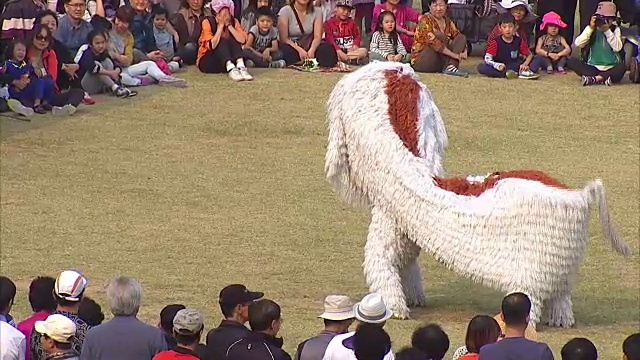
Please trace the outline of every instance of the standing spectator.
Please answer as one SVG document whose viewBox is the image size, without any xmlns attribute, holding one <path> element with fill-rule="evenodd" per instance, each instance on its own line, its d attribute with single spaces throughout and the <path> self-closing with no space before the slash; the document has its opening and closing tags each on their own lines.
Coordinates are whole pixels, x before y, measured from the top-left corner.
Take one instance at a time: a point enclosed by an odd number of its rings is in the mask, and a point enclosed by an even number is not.
<svg viewBox="0 0 640 360">
<path fill-rule="evenodd" d="M 174 349 L 177 345 L 176 339 L 173 334 L 173 322 L 176 315 L 180 310 L 186 309 L 186 306 L 181 304 L 171 304 L 166 306 L 161 310 L 160 315 L 160 320 L 158 326 L 162 332 L 166 342 L 169 350 Z"/>
<path fill-rule="evenodd" d="M 412 347 L 417 348 L 426 354 L 428 359 L 440 360 L 443 359 L 450 346 L 450 341 L 448 336 L 440 326 L 436 324 L 429 324 L 416 329 L 412 335 Z"/>
<path fill-rule="evenodd" d="M 526 294 L 519 292 L 508 294 L 502 301 L 501 308 L 502 318 L 506 325 L 503 339 L 495 343 L 486 345 L 481 348 L 479 354 L 479 360 L 507 360 L 515 357 L 521 360 L 554 360 L 553 353 L 547 344 L 529 340 L 524 337 L 525 331 L 530 321 L 531 302 L 529 298 Z"/>
<path fill-rule="evenodd" d="M 87 43 L 88 34 L 93 30 L 93 26 L 90 23 L 83 19 L 84 12 L 86 8 L 86 0 L 64 0 L 65 15 L 59 18 L 57 30 L 54 34 L 55 39 L 56 39 L 63 44 L 72 57 L 76 54 L 81 46 Z"/>
<path fill-rule="evenodd" d="M 391 341 L 389 336 L 383 328 L 372 324 L 360 323 L 357 328 L 353 337 L 353 348 L 354 354 L 357 360 L 381 360 L 385 359 L 386 354 L 389 354 L 391 350 Z M 428 359 L 441 360 L 441 359 L 430 357 Z"/>
<path fill-rule="evenodd" d="M 167 349 L 167 345 L 160 330 L 139 320 L 137 316 L 140 306 L 142 295 L 142 288 L 136 280 L 128 277 L 117 277 L 110 284 L 107 290 L 107 301 L 111 312 L 115 317 L 109 321 L 93 328 L 87 332 L 81 355 L 81 360 L 100 360 L 123 359 L 150 360 L 158 353 Z"/>
<path fill-rule="evenodd" d="M 281 327 L 282 322 L 280 305 L 271 300 L 263 299 L 252 303 L 249 307 L 249 321 L 251 329 L 251 334 L 231 345 L 227 351 L 227 359 L 232 360 L 291 360 L 291 356 L 282 349 L 283 343 L 283 339 L 277 337 Z"/>
<path fill-rule="evenodd" d="M 562 360 L 598 360 L 597 350 L 594 344 L 589 340 L 585 338 L 573 338 L 563 346 L 561 350 L 561 354 Z"/>
<path fill-rule="evenodd" d="M 418 349 L 413 347 L 408 347 L 404 348 L 395 354 L 395 360 L 422 360 L 427 359 L 427 357 L 425 353 Z M 457 359 L 454 354 L 453 360 L 457 360 Z"/>
<path fill-rule="evenodd" d="M 399 34 L 403 44 L 406 49 L 411 49 L 412 47 L 414 34 L 413 28 L 419 21 L 422 15 L 417 10 L 413 9 L 407 0 L 387 0 L 382 3 L 374 7 L 371 26 L 371 32 L 376 30 L 379 15 L 384 11 L 390 11 L 395 15 L 396 25 L 396 29 Z"/>
<path fill-rule="evenodd" d="M 367 57 L 368 53 L 367 49 L 361 47 L 361 36 L 360 31 L 354 20 L 349 17 L 353 9 L 352 0 L 337 0 L 335 14 L 324 23 L 324 31 L 326 41 L 333 45 L 337 53 L 338 58 L 340 61 L 354 65 L 361 65 Z"/>
<path fill-rule="evenodd" d="M 465 340 L 465 347 L 456 351 L 457 354 L 461 353 L 465 354 L 456 358 L 460 360 L 477 360 L 478 358 L 480 349 L 484 346 L 498 341 L 502 334 L 501 328 L 495 319 L 486 315 L 476 315 L 469 323 L 467 329 Z"/>
<path fill-rule="evenodd" d="M 89 327 L 83 320 L 78 317 L 78 310 L 86 288 L 87 282 L 86 278 L 76 271 L 70 270 L 64 270 L 57 277 L 54 286 L 54 297 L 57 304 L 57 309 L 52 313 L 63 315 L 70 319 L 75 323 L 76 329 L 75 335 L 72 340 L 72 349 L 78 353 L 81 352 L 84 340 Z M 46 360 L 46 353 L 42 347 L 41 336 L 37 331 L 32 331 L 30 338 L 30 355 L 32 360 Z"/>
<path fill-rule="evenodd" d="M 212 16 L 211 9 L 207 7 L 205 9 L 203 0 L 183 0 L 182 5 L 177 14 L 173 16 L 172 21 L 179 38 L 178 50 L 177 54 L 181 58 L 185 65 L 195 65 L 198 51 L 198 42 L 202 29 L 202 22 L 207 16 Z"/>
<path fill-rule="evenodd" d="M 43 321 L 37 321 L 34 325 L 34 330 L 41 335 L 41 340 L 44 351 L 48 354 L 46 360 L 79 360 L 78 353 L 72 347 L 71 339 L 75 336 L 76 330 L 76 325 L 72 320 L 60 314 L 52 314 Z"/>
<path fill-rule="evenodd" d="M 361 323 L 371 324 L 383 328 L 386 322 L 392 315 L 392 311 L 385 303 L 381 296 L 375 292 L 367 295 L 358 303 L 354 307 L 355 318 Z M 329 343 L 322 359 L 325 360 L 357 360 L 354 350 L 354 340 L 355 331 L 350 332 L 334 336 Z M 390 348 L 383 360 L 393 360 L 394 356 Z"/>
<path fill-rule="evenodd" d="M 295 360 L 321 360 L 329 343 L 334 336 L 348 332 L 349 328 L 355 320 L 355 316 L 353 310 L 353 304 L 349 297 L 342 295 L 328 295 L 324 301 L 324 312 L 317 317 L 324 320 L 324 329 L 317 335 L 302 342 L 298 345 Z"/>
<path fill-rule="evenodd" d="M 94 300 L 90 298 L 85 296 L 80 303 L 80 306 L 78 310 L 78 316 L 87 323 L 90 327 L 94 327 L 99 325 L 105 320 L 105 316 L 100 305 Z"/>
<path fill-rule="evenodd" d="M 0 276 L 0 359 L 17 360 L 24 360 L 26 355 L 26 340 L 25 335 L 15 328 L 15 324 L 11 324 L 8 322 L 10 319 L 9 313 L 14 302 L 16 291 L 16 286 L 10 279 L 4 276 Z"/>
<path fill-rule="evenodd" d="M 623 345 L 623 360 L 640 360 L 640 333 L 636 333 L 629 336 L 624 340 Z"/>
<path fill-rule="evenodd" d="M 265 295 L 261 292 L 251 292 L 244 285 L 238 284 L 231 284 L 222 289 L 219 295 L 219 304 L 224 318 L 217 328 L 212 329 L 207 333 L 206 341 L 208 356 L 207 360 L 225 360 L 227 349 L 234 343 L 251 334 L 250 330 L 244 325 L 249 319 L 249 305 Z"/>
<path fill-rule="evenodd" d="M 29 348 L 30 335 L 36 321 L 44 320 L 52 313 L 56 310 L 56 303 L 53 294 L 55 279 L 47 276 L 42 276 L 34 279 L 30 284 L 28 297 L 33 313 L 31 316 L 25 319 L 18 324 L 18 329 L 24 334 L 27 339 L 26 346 Z M 27 351 L 26 360 L 30 360 L 30 355 Z"/>
<path fill-rule="evenodd" d="M 166 351 L 161 352 L 154 356 L 152 360 L 199 360 L 204 358 L 199 351 L 200 340 L 204 329 L 204 317 L 201 312 L 195 309 L 187 309 L 186 308 L 178 311 L 172 321 L 172 332 L 177 342 L 176 346 Z"/>
<path fill-rule="evenodd" d="M 467 39 L 457 28 L 454 22 L 447 15 L 447 0 L 430 0 L 429 5 L 430 11 L 421 18 L 416 28 L 414 38 L 413 46 L 411 49 L 411 64 L 416 71 L 431 73 L 441 72 L 445 74 L 467 77 L 469 73 L 459 70 L 460 60 L 467 60 Z"/>
</svg>

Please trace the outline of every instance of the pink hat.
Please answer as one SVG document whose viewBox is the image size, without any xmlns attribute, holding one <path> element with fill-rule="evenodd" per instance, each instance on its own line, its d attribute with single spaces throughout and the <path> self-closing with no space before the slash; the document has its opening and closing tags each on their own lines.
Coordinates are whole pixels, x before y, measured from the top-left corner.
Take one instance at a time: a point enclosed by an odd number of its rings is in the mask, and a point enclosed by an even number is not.
<svg viewBox="0 0 640 360">
<path fill-rule="evenodd" d="M 232 16 L 233 16 L 234 12 L 234 4 L 232 0 L 213 0 L 211 4 L 211 8 L 216 14 L 220 12 L 223 8 L 228 8 Z"/>
<path fill-rule="evenodd" d="M 544 14 L 540 28 L 540 30 L 544 30 L 544 28 L 548 25 L 555 25 L 564 29 L 567 25 L 556 12 L 551 11 Z"/>
</svg>

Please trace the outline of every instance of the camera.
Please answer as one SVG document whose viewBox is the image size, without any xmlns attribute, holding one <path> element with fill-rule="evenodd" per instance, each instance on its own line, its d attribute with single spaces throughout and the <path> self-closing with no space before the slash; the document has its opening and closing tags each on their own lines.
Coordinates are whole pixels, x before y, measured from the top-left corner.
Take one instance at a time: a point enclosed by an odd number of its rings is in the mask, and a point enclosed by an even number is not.
<svg viewBox="0 0 640 360">
<path fill-rule="evenodd" d="M 599 27 L 606 24 L 608 22 L 614 20 L 614 18 L 603 16 L 599 14 L 594 14 L 594 15 L 596 18 L 596 23 L 595 21 L 596 27 Z"/>
</svg>

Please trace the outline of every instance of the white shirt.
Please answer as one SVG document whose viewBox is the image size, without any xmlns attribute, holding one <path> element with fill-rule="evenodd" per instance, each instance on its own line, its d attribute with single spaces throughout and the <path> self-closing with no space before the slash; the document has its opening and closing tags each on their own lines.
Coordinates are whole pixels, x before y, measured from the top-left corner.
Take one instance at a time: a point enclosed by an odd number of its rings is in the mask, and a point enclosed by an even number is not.
<svg viewBox="0 0 640 360">
<path fill-rule="evenodd" d="M 357 360 L 354 353 L 351 349 L 347 348 L 342 344 L 343 340 L 344 340 L 354 335 L 355 333 L 354 331 L 334 336 L 328 345 L 323 356 L 322 360 Z M 382 360 L 395 360 L 394 353 L 390 350 L 385 356 Z"/>
<path fill-rule="evenodd" d="M 26 352 L 26 337 L 18 330 L 4 321 L 0 321 L 0 360 L 25 360 Z"/>
</svg>

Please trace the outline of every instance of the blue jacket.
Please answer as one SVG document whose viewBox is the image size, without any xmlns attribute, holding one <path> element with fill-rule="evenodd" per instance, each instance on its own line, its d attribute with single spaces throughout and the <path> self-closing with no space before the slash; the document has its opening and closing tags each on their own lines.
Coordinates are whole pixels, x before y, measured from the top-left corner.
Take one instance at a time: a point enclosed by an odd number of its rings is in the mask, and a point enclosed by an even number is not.
<svg viewBox="0 0 640 360">
<path fill-rule="evenodd" d="M 150 12 L 145 11 L 143 14 L 136 13 L 132 22 L 129 27 L 130 30 L 134 38 L 134 48 L 139 50 L 146 54 L 152 51 L 158 50 L 155 40 L 152 23 L 153 17 Z"/>
</svg>

